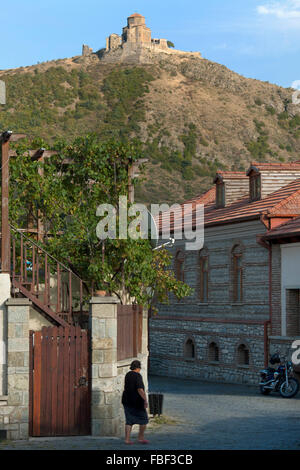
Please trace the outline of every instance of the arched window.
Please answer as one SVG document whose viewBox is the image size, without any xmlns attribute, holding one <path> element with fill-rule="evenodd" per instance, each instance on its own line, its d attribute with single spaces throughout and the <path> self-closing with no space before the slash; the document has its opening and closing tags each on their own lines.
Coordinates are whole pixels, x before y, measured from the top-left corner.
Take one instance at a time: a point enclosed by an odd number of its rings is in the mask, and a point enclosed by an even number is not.
<svg viewBox="0 0 300 470">
<path fill-rule="evenodd" d="M 175 269 L 175 275 L 177 279 L 177 280 L 184 281 L 184 254 L 182 250 L 178 250 L 175 257 L 174 271 Z"/>
<path fill-rule="evenodd" d="M 250 353 L 248 347 L 244 344 L 240 344 L 237 350 L 237 361 L 239 365 L 249 365 L 250 363 Z"/>
<path fill-rule="evenodd" d="M 195 357 L 195 344 L 193 339 L 189 338 L 188 338 L 185 343 L 184 348 L 184 357 L 188 359 L 194 359 Z"/>
<path fill-rule="evenodd" d="M 201 250 L 199 258 L 199 296 L 200 302 L 207 302 L 208 300 L 208 279 L 209 263 L 208 254 L 207 250 L 203 249 L 205 250 Z"/>
<path fill-rule="evenodd" d="M 219 349 L 218 345 L 215 342 L 211 342 L 209 345 L 208 354 L 208 358 L 210 362 L 219 362 Z"/>
<path fill-rule="evenodd" d="M 232 282 L 233 302 L 241 302 L 243 299 L 243 255 L 241 246 L 237 244 L 232 251 Z"/>
</svg>

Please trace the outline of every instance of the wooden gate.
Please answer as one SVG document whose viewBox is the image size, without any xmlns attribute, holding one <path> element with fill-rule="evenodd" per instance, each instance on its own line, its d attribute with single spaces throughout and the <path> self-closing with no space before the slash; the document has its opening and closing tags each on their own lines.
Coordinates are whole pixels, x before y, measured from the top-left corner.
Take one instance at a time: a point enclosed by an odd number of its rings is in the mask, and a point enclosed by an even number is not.
<svg viewBox="0 0 300 470">
<path fill-rule="evenodd" d="M 40 331 L 36 332 L 30 331 L 30 397 L 29 401 L 30 409 L 30 436 L 49 436 L 86 435 L 90 434 L 90 406 L 89 335 L 87 331 L 77 327 L 45 327 Z"/>
</svg>

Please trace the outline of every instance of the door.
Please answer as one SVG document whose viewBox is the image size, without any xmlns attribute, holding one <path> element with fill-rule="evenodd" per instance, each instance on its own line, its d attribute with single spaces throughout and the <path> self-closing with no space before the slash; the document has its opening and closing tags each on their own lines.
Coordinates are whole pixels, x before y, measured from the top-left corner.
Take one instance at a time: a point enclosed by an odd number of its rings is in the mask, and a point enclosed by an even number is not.
<svg viewBox="0 0 300 470">
<path fill-rule="evenodd" d="M 30 332 L 30 396 L 29 400 L 30 410 L 30 419 L 29 423 L 31 436 L 59 436 L 86 435 L 90 434 L 90 405 L 89 336 L 88 331 L 75 327 L 45 327 L 39 332 Z"/>
</svg>

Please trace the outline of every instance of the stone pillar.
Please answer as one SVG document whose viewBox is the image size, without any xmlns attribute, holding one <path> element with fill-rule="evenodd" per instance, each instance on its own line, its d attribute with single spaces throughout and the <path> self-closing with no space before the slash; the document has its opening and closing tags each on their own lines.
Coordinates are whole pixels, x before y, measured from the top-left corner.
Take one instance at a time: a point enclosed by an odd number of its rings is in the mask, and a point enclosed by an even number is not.
<svg viewBox="0 0 300 470">
<path fill-rule="evenodd" d="M 8 327 L 7 350 L 7 401 L 0 408 L 0 429 L 6 430 L 8 439 L 24 439 L 28 438 L 29 417 L 29 310 L 32 303 L 26 298 L 18 298 L 14 299 L 10 299 L 6 302 Z"/>
<path fill-rule="evenodd" d="M 120 303 L 118 299 L 113 297 L 93 297 L 90 302 L 90 319 L 92 354 L 92 408 L 91 412 L 92 424 L 92 436 L 115 436 L 119 435 L 119 427 L 121 407 L 120 397 L 117 388 L 117 305 Z"/>
<path fill-rule="evenodd" d="M 7 391 L 7 315 L 5 303 L 10 297 L 11 286 L 10 279 L 10 275 L 7 273 L 0 273 L 0 396 L 6 395 Z"/>
</svg>

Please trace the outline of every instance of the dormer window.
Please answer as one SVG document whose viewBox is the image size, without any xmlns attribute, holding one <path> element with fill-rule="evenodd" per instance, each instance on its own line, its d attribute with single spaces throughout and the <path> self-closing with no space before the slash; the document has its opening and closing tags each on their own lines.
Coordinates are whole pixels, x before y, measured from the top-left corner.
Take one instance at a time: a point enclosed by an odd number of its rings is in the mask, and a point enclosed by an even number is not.
<svg viewBox="0 0 300 470">
<path fill-rule="evenodd" d="M 214 179 L 214 183 L 216 186 L 216 208 L 224 208 L 230 205 L 249 193 L 249 184 L 248 179 L 244 172 L 236 171 L 218 171 Z"/>
<path fill-rule="evenodd" d="M 252 201 L 256 201 L 261 199 L 261 178 L 260 174 L 252 174 L 250 177 L 250 200 Z"/>
<path fill-rule="evenodd" d="M 225 186 L 224 182 L 218 182 L 216 185 L 216 202 L 217 208 L 221 208 L 225 206 Z"/>
</svg>

